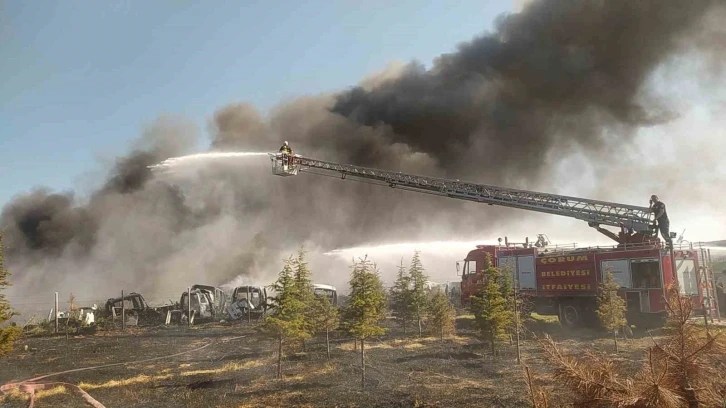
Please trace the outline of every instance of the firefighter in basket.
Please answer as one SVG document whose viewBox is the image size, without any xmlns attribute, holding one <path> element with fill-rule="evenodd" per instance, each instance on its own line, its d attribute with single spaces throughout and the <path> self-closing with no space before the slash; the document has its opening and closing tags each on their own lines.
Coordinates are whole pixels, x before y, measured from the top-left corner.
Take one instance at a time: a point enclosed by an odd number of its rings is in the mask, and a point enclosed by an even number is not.
<svg viewBox="0 0 726 408">
<path fill-rule="evenodd" d="M 289 145 L 287 141 L 284 142 L 284 143 L 279 150 L 279 152 L 282 153 L 283 162 L 286 158 L 288 162 L 288 166 L 293 164 L 293 152 Z"/>
</svg>

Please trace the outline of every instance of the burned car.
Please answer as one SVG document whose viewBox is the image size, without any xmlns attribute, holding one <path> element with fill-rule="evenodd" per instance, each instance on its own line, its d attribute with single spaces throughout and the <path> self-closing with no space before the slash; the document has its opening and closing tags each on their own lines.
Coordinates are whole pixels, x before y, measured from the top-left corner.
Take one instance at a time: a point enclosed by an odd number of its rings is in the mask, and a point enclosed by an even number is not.
<svg viewBox="0 0 726 408">
<path fill-rule="evenodd" d="M 168 323 L 170 316 L 171 310 L 175 308 L 175 305 L 169 305 L 158 307 L 150 307 L 143 296 L 138 293 L 132 292 L 122 297 L 108 299 L 102 312 L 102 316 L 108 318 L 121 318 L 122 310 L 126 317 L 140 325 L 150 325 Z"/>
<path fill-rule="evenodd" d="M 205 285 L 194 285 L 189 292 L 183 292 L 180 299 L 181 315 L 182 323 L 188 322 L 192 324 L 196 321 L 211 321 L 223 319 L 226 312 L 227 304 L 227 294 L 221 289 L 216 287 Z M 191 302 L 188 300 L 191 296 Z"/>
<path fill-rule="evenodd" d="M 245 319 L 249 312 L 249 317 L 255 319 L 259 319 L 263 317 L 268 309 L 267 298 L 267 291 L 265 287 L 245 285 L 236 287 L 233 291 L 231 301 L 227 309 L 227 313 L 232 320 Z"/>
<path fill-rule="evenodd" d="M 209 293 L 210 297 L 215 313 L 221 315 L 226 309 L 228 302 L 228 296 L 226 292 L 220 288 L 214 286 L 208 285 L 201 285 L 197 284 L 190 287 L 192 291 L 196 290 L 200 290 Z"/>
</svg>

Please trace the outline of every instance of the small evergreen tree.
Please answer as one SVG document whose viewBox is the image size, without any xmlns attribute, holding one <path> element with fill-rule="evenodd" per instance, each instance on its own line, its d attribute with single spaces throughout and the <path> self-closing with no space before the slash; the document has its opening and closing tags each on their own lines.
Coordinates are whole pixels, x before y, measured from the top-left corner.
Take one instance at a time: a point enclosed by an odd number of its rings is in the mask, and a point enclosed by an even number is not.
<svg viewBox="0 0 726 408">
<path fill-rule="evenodd" d="M 2 291 L 11 285 L 9 281 L 10 272 L 4 267 L 4 249 L 2 241 L 2 233 L 0 233 L 0 324 L 2 324 L 9 320 L 16 314 L 11 307 L 8 301 Z M 5 355 L 12 351 L 14 341 L 22 334 L 22 328 L 15 326 L 8 326 L 0 329 L 0 356 Z"/>
<path fill-rule="evenodd" d="M 627 323 L 625 318 L 626 306 L 625 300 L 619 296 L 617 292 L 620 288 L 620 285 L 614 281 L 612 273 L 608 270 L 598 289 L 598 301 L 597 314 L 603 328 L 608 331 L 613 333 L 616 354 L 618 352 L 617 335 L 617 331 Z"/>
<path fill-rule="evenodd" d="M 339 314 L 338 310 L 326 296 L 315 296 L 312 309 L 313 315 L 312 323 L 316 333 L 322 332 L 324 331 L 326 335 L 326 346 L 327 358 L 330 359 L 330 346 L 329 335 L 330 331 L 337 329 L 339 325 Z"/>
<path fill-rule="evenodd" d="M 297 292 L 297 286 L 295 282 L 293 269 L 294 261 L 292 257 L 284 261 L 284 266 L 279 275 L 278 279 L 272 286 L 277 295 L 270 299 L 273 306 L 273 312 L 269 315 L 265 317 L 265 329 L 277 337 L 278 343 L 277 379 L 282 379 L 282 365 L 283 343 L 289 342 L 302 341 L 310 336 L 306 329 L 303 315 L 305 306 L 300 300 L 300 296 Z"/>
<path fill-rule="evenodd" d="M 507 309 L 512 312 L 511 326 L 507 328 L 512 336 L 516 347 L 517 355 L 517 364 L 521 363 L 520 336 L 524 329 L 524 318 L 527 312 L 524 306 L 524 296 L 518 289 L 519 283 L 516 274 L 516 269 L 513 269 L 509 266 L 499 267 L 500 275 L 500 290 L 505 300 Z"/>
<path fill-rule="evenodd" d="M 420 259 L 420 255 L 418 251 L 416 251 L 413 256 L 409 270 L 409 275 L 412 286 L 410 297 L 411 304 L 418 326 L 419 337 L 422 335 L 422 320 L 427 312 L 429 304 L 429 297 L 425 287 L 428 277 L 425 273 L 422 263 Z"/>
<path fill-rule="evenodd" d="M 411 279 L 403 264 L 403 258 L 400 264 L 396 281 L 390 291 L 391 299 L 391 307 L 394 317 L 400 321 L 405 336 L 406 332 L 407 323 L 413 319 L 414 315 L 413 302 L 412 300 Z"/>
<path fill-rule="evenodd" d="M 513 309 L 508 306 L 506 297 L 502 294 L 502 274 L 499 269 L 493 266 L 489 257 L 485 262 L 484 268 L 481 272 L 483 282 L 478 289 L 477 294 L 471 297 L 470 311 L 475 315 L 475 323 L 483 339 L 489 342 L 493 355 L 496 355 L 496 340 L 506 338 L 507 331 L 512 325 L 514 318 Z"/>
<path fill-rule="evenodd" d="M 443 342 L 444 335 L 453 333 L 455 329 L 455 317 L 456 315 L 454 307 L 444 292 L 440 290 L 435 290 L 431 299 L 431 306 L 429 319 L 431 334 L 438 335 Z"/>
<path fill-rule="evenodd" d="M 314 322 L 315 318 L 313 308 L 315 300 L 313 293 L 313 287 L 311 277 L 312 273 L 309 268 L 305 257 L 306 251 L 301 247 L 298 251 L 297 257 L 292 262 L 293 274 L 293 278 L 295 289 L 295 293 L 302 307 L 302 312 L 301 317 L 303 330 L 307 332 L 309 336 L 301 338 L 303 349 L 305 351 L 305 340 L 316 333 L 316 328 Z"/>
<path fill-rule="evenodd" d="M 379 275 L 376 265 L 365 258 L 354 264 L 350 284 L 350 302 L 346 310 L 347 329 L 360 341 L 361 355 L 361 365 L 362 371 L 361 375 L 362 387 L 365 388 L 365 361 L 364 340 L 369 337 L 381 335 L 386 332 L 379 322 L 385 317 L 386 293 Z"/>
</svg>

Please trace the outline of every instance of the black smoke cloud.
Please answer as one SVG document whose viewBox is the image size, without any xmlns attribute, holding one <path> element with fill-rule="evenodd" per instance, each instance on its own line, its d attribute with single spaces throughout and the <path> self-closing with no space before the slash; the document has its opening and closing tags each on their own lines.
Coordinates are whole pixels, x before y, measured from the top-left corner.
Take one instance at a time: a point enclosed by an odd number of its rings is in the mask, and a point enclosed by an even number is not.
<svg viewBox="0 0 726 408">
<path fill-rule="evenodd" d="M 595 160 L 613 146 L 627 143 L 639 127 L 659 124 L 676 116 L 664 102 L 648 92 L 646 84 L 651 72 L 687 50 L 714 58 L 724 37 L 705 33 L 717 1 L 586 1 L 554 0 L 531 3 L 523 12 L 499 17 L 495 31 L 458 46 L 458 51 L 440 56 L 429 70 L 416 62 L 384 72 L 342 92 L 303 97 L 277 107 L 267 118 L 246 103 L 232 104 L 218 110 L 209 123 L 212 150 L 272 151 L 285 139 L 306 156 L 387 169 L 531 188 L 542 185 L 550 173 L 548 169 L 572 152 L 581 152 Z M 281 258 L 301 243 L 327 248 L 371 242 L 441 238 L 471 239 L 506 221 L 511 212 L 369 185 L 304 175 L 291 180 L 271 177 L 266 161 L 213 162 L 155 177 L 146 166 L 191 150 L 197 131 L 187 122 L 167 119 L 155 123 L 109 173 L 106 182 L 85 201 L 41 189 L 16 198 L 3 209 L 0 225 L 5 231 L 9 263 L 25 290 L 38 285 L 78 285 L 78 276 L 93 290 L 122 287 L 139 290 L 176 292 L 195 282 L 222 284 L 241 274 L 270 282 Z M 345 281 L 346 270 L 322 271 L 338 285 Z"/>
<path fill-rule="evenodd" d="M 638 1 L 545 1 L 533 3 L 525 12 L 498 20 L 496 34 L 482 36 L 460 46 L 458 52 L 440 56 L 429 71 L 412 63 L 400 77 L 369 90 L 358 87 L 338 96 L 332 110 L 364 126 L 386 126 L 385 145 L 402 143 L 419 152 L 426 152 L 444 169 L 458 175 L 486 174 L 497 179 L 508 173 L 516 179 L 535 176 L 545 164 L 547 154 L 554 146 L 571 145 L 595 151 L 604 145 L 619 140 L 608 140 L 608 130 L 618 129 L 617 138 L 628 138 L 634 128 L 658 124 L 672 116 L 643 99 L 643 84 L 653 69 L 684 45 L 684 36 L 691 32 L 714 2 Z M 381 146 L 363 146 L 350 153 L 349 160 L 364 164 L 377 164 Z"/>
<path fill-rule="evenodd" d="M 17 198 L 3 209 L 2 219 L 14 221 L 3 226 L 8 233 L 5 237 L 11 255 L 22 256 L 24 250 L 28 253 L 38 252 L 42 255 L 53 256 L 60 256 L 66 248 L 72 244 L 77 245 L 76 251 L 85 252 L 92 247 L 94 242 L 93 235 L 96 228 L 95 220 L 91 216 L 86 208 L 74 207 L 74 197 L 71 193 L 64 194 L 50 193 L 46 190 L 39 189 L 28 194 Z"/>
</svg>

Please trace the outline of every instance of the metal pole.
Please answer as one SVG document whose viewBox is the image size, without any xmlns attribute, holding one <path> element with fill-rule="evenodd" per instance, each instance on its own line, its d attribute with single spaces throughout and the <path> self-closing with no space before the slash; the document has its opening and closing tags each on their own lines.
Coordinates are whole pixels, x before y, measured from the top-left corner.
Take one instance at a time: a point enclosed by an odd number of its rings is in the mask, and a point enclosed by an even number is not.
<svg viewBox="0 0 726 408">
<path fill-rule="evenodd" d="M 192 319 L 191 310 L 191 287 L 188 287 L 187 293 L 188 295 L 188 305 L 187 309 L 188 315 L 188 327 L 191 327 L 191 317 Z"/>
<path fill-rule="evenodd" d="M 519 284 L 518 273 L 517 274 L 514 290 L 514 301 L 515 321 L 516 343 L 517 360 L 517 364 L 521 364 L 520 339 L 520 333 L 519 335 L 520 326 L 518 306 L 518 293 L 517 288 Z"/>
<path fill-rule="evenodd" d="M 711 303 L 708 285 L 709 285 L 708 274 L 708 267 L 706 257 L 706 253 L 703 247 L 699 245 L 699 262 L 700 266 L 697 273 L 699 293 L 701 297 L 701 304 L 703 308 L 704 315 L 704 319 L 711 315 L 710 307 Z"/>
<path fill-rule="evenodd" d="M 679 293 L 681 290 L 685 290 L 685 288 L 680 288 L 680 284 L 678 280 L 676 265 L 676 262 L 673 249 L 671 245 L 670 252 L 669 250 L 670 255 L 672 270 L 672 278 L 679 288 Z"/>
<path fill-rule="evenodd" d="M 121 293 L 122 309 L 122 316 L 121 314 L 122 322 L 122 330 L 125 330 L 125 301 L 124 292 L 122 289 Z"/>
<path fill-rule="evenodd" d="M 247 310 L 247 320 L 248 324 L 251 323 L 251 309 L 252 303 L 251 305 L 250 288 L 248 284 L 247 289 L 247 301 L 248 305 Z"/>
<path fill-rule="evenodd" d="M 718 293 L 715 280 L 714 272 L 712 266 L 712 261 L 710 248 L 707 249 L 708 261 L 708 266 L 710 275 L 711 291 L 712 296 L 714 300 L 714 305 L 716 312 L 716 316 L 719 321 L 721 320 L 720 308 L 721 306 L 718 300 Z"/>
<path fill-rule="evenodd" d="M 59 329 L 58 310 L 58 303 L 59 305 L 58 298 L 58 292 L 55 292 L 54 308 L 54 312 L 55 316 L 54 317 L 55 329 L 55 333 L 57 334 Z"/>
<path fill-rule="evenodd" d="M 708 318 L 707 313 L 704 312 L 704 321 L 705 329 L 707 337 L 708 338 L 710 339 L 710 336 L 708 322 Z M 701 302 L 705 312 L 706 307 L 705 303 Z"/>
</svg>

